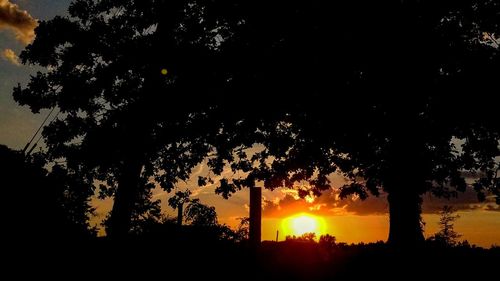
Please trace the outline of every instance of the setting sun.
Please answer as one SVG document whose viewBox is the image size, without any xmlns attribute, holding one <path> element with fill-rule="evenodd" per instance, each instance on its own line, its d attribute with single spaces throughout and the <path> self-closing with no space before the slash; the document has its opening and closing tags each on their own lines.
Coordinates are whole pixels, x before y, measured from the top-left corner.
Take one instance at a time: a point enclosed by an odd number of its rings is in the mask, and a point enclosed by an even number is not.
<svg viewBox="0 0 500 281">
<path fill-rule="evenodd" d="M 301 213 L 287 218 L 282 221 L 282 227 L 285 235 L 291 235 L 300 236 L 306 233 L 315 233 L 318 238 L 321 235 L 326 234 L 326 224 L 323 218 L 322 218 L 305 213 Z"/>
<path fill-rule="evenodd" d="M 292 224 L 291 226 L 294 232 L 298 234 L 302 234 L 317 231 L 318 225 L 315 219 L 311 217 L 305 216 L 300 216 L 300 217 L 293 219 L 291 223 Z"/>
</svg>

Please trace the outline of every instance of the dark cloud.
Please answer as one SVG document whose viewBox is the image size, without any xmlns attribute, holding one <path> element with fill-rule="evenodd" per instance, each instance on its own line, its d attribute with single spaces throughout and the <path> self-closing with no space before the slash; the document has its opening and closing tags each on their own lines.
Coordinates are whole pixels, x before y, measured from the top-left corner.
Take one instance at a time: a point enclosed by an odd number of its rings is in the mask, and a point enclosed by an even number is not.
<svg viewBox="0 0 500 281">
<path fill-rule="evenodd" d="M 366 215 L 381 214 L 387 213 L 387 202 L 384 196 L 378 197 L 373 196 L 363 201 L 355 197 L 343 199 L 340 199 L 338 192 L 331 190 L 324 193 L 313 201 L 299 198 L 292 192 L 288 191 L 282 199 L 273 201 L 265 201 L 263 212 L 264 217 L 286 217 L 301 212 L 306 212 L 321 216 L 328 216 L 346 214 Z"/>
<path fill-rule="evenodd" d="M 499 207 L 494 201 L 494 197 L 487 197 L 485 202 L 479 202 L 476 191 L 468 188 L 465 192 L 457 194 L 457 197 L 449 198 L 450 199 L 442 198 L 437 198 L 428 194 L 424 196 L 423 208 L 423 212 L 433 214 L 438 213 L 442 210 L 443 206 L 447 205 L 452 206 L 455 210 L 462 211 L 484 210 L 491 211 L 499 211 Z"/>
<path fill-rule="evenodd" d="M 28 44 L 33 41 L 35 35 L 34 30 L 37 26 L 37 22 L 27 11 L 20 9 L 18 5 L 12 3 L 8 0 L 0 0 L 0 29 L 10 29 L 15 33 L 16 39 L 24 44 Z"/>
<path fill-rule="evenodd" d="M 363 200 L 358 199 L 354 200 L 351 198 L 347 198 L 341 201 L 345 206 L 345 210 L 350 213 L 358 215 L 374 215 L 387 214 L 389 209 L 388 208 L 388 204 L 386 195 L 380 195 L 379 197 L 373 196 L 368 197 L 367 199 Z"/>
<path fill-rule="evenodd" d="M 309 202 L 303 199 L 298 198 L 293 192 L 287 191 L 282 199 L 271 201 L 265 201 L 265 205 L 263 211 L 263 215 L 267 217 L 286 217 L 301 212 L 306 212 L 321 216 L 326 216 L 346 214 L 363 215 L 367 215 L 388 214 L 388 207 L 387 196 L 382 193 L 379 197 L 371 196 L 364 200 L 354 197 L 344 199 L 340 199 L 338 191 L 330 190 L 318 198 L 315 198 L 314 202 Z M 430 214 L 437 214 L 446 205 L 452 206 L 455 210 L 462 211 L 484 210 L 487 211 L 500 211 L 500 206 L 495 203 L 492 197 L 487 198 L 486 202 L 479 202 L 476 193 L 472 190 L 468 190 L 463 193 L 459 193 L 457 197 L 448 199 L 433 197 L 429 195 L 424 195 L 423 209 L 423 213 Z"/>
</svg>

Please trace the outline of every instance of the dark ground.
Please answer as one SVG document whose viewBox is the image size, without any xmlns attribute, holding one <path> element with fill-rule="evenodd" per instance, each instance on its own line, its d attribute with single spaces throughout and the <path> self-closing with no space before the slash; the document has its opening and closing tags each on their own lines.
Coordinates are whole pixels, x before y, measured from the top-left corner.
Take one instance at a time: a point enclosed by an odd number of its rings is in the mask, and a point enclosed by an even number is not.
<svg viewBox="0 0 500 281">
<path fill-rule="evenodd" d="M 343 244 L 331 246 L 305 242 L 263 242 L 257 251 L 251 250 L 248 245 L 219 241 L 204 241 L 198 240 L 149 238 L 132 240 L 119 243 L 103 239 L 90 240 L 77 243 L 68 241 L 62 242 L 41 243 L 34 246 L 7 244 L 7 255 L 2 263 L 4 275 L 15 277 L 11 280 L 56 280 L 60 279 L 71 280 L 149 280 L 158 278 L 164 280 L 360 280 L 364 279 L 381 280 L 480 280 L 484 278 L 488 280 L 498 280 L 498 266 L 500 266 L 500 248 L 485 249 L 466 246 L 451 248 L 445 248 L 427 244 L 416 250 L 405 250 L 392 248 L 382 243 L 361 245 L 347 245 Z"/>
</svg>

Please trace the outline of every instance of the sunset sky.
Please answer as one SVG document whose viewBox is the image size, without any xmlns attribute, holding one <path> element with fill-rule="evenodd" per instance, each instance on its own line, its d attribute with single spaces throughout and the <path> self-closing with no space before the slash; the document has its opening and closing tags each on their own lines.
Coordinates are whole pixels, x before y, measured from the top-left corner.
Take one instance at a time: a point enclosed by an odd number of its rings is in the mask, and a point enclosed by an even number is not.
<svg viewBox="0 0 500 281">
<path fill-rule="evenodd" d="M 12 88 L 19 83 L 26 83 L 30 75 L 39 69 L 33 67 L 20 65 L 17 56 L 24 46 L 33 39 L 33 32 L 37 20 L 46 20 L 58 15 L 65 15 L 70 0 L 0 0 L 0 144 L 4 144 L 14 149 L 22 149 L 39 126 L 46 113 L 34 115 L 26 108 L 17 106 L 12 98 Z M 263 240 L 274 240 L 278 230 L 280 240 L 293 233 L 282 220 L 303 213 L 320 218 L 325 222 L 322 232 L 336 236 L 339 242 L 371 242 L 386 239 L 389 231 L 386 199 L 383 195 L 379 198 L 370 198 L 363 202 L 354 198 L 342 200 L 338 197 L 338 193 L 333 190 L 325 193 L 319 198 L 299 199 L 295 191 L 286 188 L 273 191 L 264 191 L 263 230 Z M 489 199 L 484 203 L 478 203 L 474 192 L 468 191 L 455 200 L 449 201 L 425 196 L 423 210 L 426 224 L 425 233 L 427 237 L 436 232 L 439 218 L 437 212 L 446 204 L 456 208 L 460 217 L 456 223 L 456 230 L 463 235 L 462 239 L 466 239 L 471 243 L 487 247 L 493 244 L 500 245 L 500 208 Z M 213 192 L 216 186 L 196 187 L 197 176 L 207 174 L 207 167 L 202 164 L 194 169 L 191 181 L 179 185 L 177 190 L 192 189 L 194 198 L 200 198 L 203 203 L 216 207 L 220 222 L 234 226 L 238 223 L 237 218 L 248 216 L 248 191 L 244 190 L 236 193 L 228 201 Z M 94 204 L 97 208 L 97 217 L 93 218 L 94 224 L 104 218 L 111 207 L 111 200 L 102 201 L 95 199 Z M 155 199 L 161 199 L 163 208 L 170 216 L 174 216 L 173 210 L 167 206 L 166 200 L 170 195 L 157 188 L 154 192 Z M 344 183 L 341 175 L 331 175 L 333 186 L 338 187 Z"/>
</svg>

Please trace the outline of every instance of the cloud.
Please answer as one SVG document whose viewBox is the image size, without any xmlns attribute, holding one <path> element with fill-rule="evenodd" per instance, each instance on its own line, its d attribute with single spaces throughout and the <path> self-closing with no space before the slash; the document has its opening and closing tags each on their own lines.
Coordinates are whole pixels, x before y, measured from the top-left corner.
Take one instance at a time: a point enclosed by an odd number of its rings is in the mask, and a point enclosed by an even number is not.
<svg viewBox="0 0 500 281">
<path fill-rule="evenodd" d="M 298 199 L 291 195 L 285 194 L 283 198 L 274 200 L 264 200 L 263 215 L 265 217 L 284 217 L 292 215 L 298 212 L 303 212 L 308 210 L 308 205 L 311 203 L 307 203 L 304 199 Z"/>
<path fill-rule="evenodd" d="M 387 214 L 389 210 L 388 205 L 387 198 L 385 194 L 383 194 L 378 197 L 372 196 L 368 197 L 366 200 L 362 200 L 356 197 L 347 198 L 343 200 L 341 200 L 339 204 L 343 204 L 344 209 L 349 213 L 357 215 L 374 215 Z"/>
<path fill-rule="evenodd" d="M 301 212 L 306 212 L 320 216 L 327 216 L 351 214 L 352 215 L 379 215 L 388 213 L 388 204 L 386 194 L 382 194 L 378 197 L 370 196 L 366 200 L 362 200 L 356 197 L 341 199 L 337 190 L 332 189 L 323 193 L 320 197 L 316 198 L 311 203 L 299 198 L 294 194 L 293 190 L 281 191 L 282 195 L 280 198 L 275 198 L 272 200 L 266 200 L 263 212 L 264 217 L 286 217 Z M 493 211 L 500 211 L 500 206 L 496 204 L 493 197 L 488 197 L 485 202 L 478 202 L 477 196 L 474 190 L 470 189 L 463 193 L 459 193 L 458 197 L 449 199 L 433 197 L 425 194 L 422 208 L 424 214 L 436 214 L 440 212 L 445 204 L 451 206 L 458 211 L 472 211 L 476 210 Z"/>
<path fill-rule="evenodd" d="M 19 66 L 20 64 L 19 58 L 12 49 L 6 49 L 2 51 L 1 56 L 6 60 L 15 65 Z"/>
<path fill-rule="evenodd" d="M 26 45 L 30 43 L 34 40 L 35 36 L 34 30 L 38 24 L 36 19 L 35 19 L 25 10 L 20 9 L 18 5 L 12 3 L 8 0 L 0 0 L 0 29 L 8 29 L 12 30 L 15 34 L 17 40 Z"/>
<path fill-rule="evenodd" d="M 345 214 L 364 215 L 386 214 L 388 211 L 388 204 L 385 196 L 377 197 L 373 196 L 363 201 L 356 197 L 341 199 L 337 190 L 330 189 L 318 197 L 313 200 L 307 200 L 299 198 L 292 190 L 281 190 L 283 197 L 272 200 L 266 200 L 263 211 L 263 215 L 267 217 L 286 217 L 301 212 L 306 212 L 320 216 L 347 215 Z"/>
<path fill-rule="evenodd" d="M 487 197 L 483 203 L 478 201 L 477 193 L 473 189 L 468 189 L 462 193 L 458 193 L 456 198 L 452 198 L 448 199 L 444 198 L 437 198 L 429 195 L 425 195 L 423 204 L 422 208 L 424 213 L 428 213 L 433 214 L 439 213 L 442 209 L 444 205 L 452 206 L 455 210 L 460 211 L 471 211 L 475 210 L 496 211 L 500 211 L 499 206 L 495 202 L 495 198 L 492 196 Z"/>
</svg>

